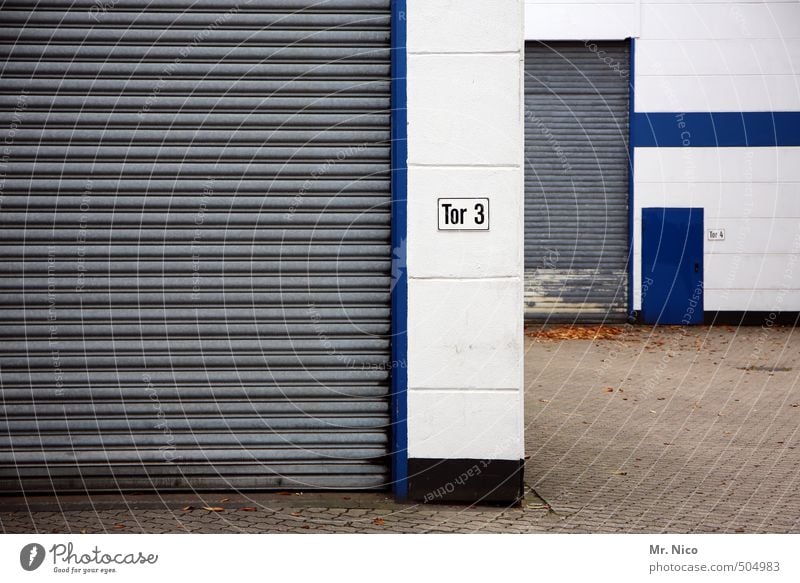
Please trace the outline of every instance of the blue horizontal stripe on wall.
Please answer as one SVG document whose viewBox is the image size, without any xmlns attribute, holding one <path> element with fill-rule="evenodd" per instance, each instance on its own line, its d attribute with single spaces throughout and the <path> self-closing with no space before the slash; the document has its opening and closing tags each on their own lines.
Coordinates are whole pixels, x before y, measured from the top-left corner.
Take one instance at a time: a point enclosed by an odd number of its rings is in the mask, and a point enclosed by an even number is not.
<svg viewBox="0 0 800 583">
<path fill-rule="evenodd" d="M 758 147 L 781 146 L 800 146 L 800 110 L 791 112 L 703 112 L 671 113 L 667 112 L 649 113 L 638 112 L 634 114 L 632 141 L 635 147 L 734 147 L 749 146 Z"/>
</svg>

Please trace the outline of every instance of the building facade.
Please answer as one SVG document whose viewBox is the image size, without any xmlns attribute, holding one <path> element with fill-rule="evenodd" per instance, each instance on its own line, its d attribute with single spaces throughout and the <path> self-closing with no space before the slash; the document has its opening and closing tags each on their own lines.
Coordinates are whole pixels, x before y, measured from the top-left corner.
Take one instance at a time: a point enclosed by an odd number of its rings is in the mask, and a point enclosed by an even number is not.
<svg viewBox="0 0 800 583">
<path fill-rule="evenodd" d="M 691 323 L 716 320 L 755 322 L 795 321 L 800 305 L 800 287 L 795 276 L 799 245 L 797 158 L 800 154 L 800 66 L 800 9 L 796 2 L 763 0 L 758 2 L 635 0 L 614 2 L 525 2 L 525 32 L 529 51 L 540 42 L 556 53 L 563 42 L 583 56 L 562 60 L 562 73 L 572 69 L 594 110 L 588 116 L 601 122 L 583 124 L 583 156 L 595 155 L 597 163 L 589 168 L 591 189 L 602 203 L 585 206 L 581 187 L 567 188 L 573 229 L 565 244 L 558 240 L 558 214 L 528 230 L 527 248 L 534 247 L 548 227 L 557 234 L 545 238 L 538 255 L 527 255 L 527 314 L 536 320 L 615 321 L 627 316 L 648 322 Z M 620 156 L 608 153 L 608 146 L 629 149 L 626 244 L 620 253 L 623 212 L 619 192 Z M 621 103 L 613 101 L 621 89 L 608 72 L 597 73 L 598 62 L 630 80 L 627 120 Z M 541 163 L 530 146 L 525 179 L 530 182 Z M 541 84 L 559 94 L 558 83 L 543 75 Z M 578 106 L 573 121 L 588 117 Z M 527 134 L 543 131 L 528 121 Z M 525 196 L 537 198 L 530 185 Z M 628 264 L 621 273 L 623 254 Z"/>
<path fill-rule="evenodd" d="M 523 494 L 523 319 L 539 321 L 698 323 L 719 316 L 757 316 L 772 322 L 800 311 L 797 259 L 800 254 L 800 6 L 795 2 L 659 1 L 303 0 L 45 0 L 36 4 L 9 0 L 1 8 L 2 92 L 2 280 L 0 284 L 0 490 L 7 492 L 91 492 L 129 490 L 309 489 L 392 490 L 400 500 L 514 502 Z"/>
<path fill-rule="evenodd" d="M 93 492 L 128 490 L 291 489 L 393 490 L 398 497 L 422 500 L 516 500 L 522 488 L 522 2 L 440 2 L 372 0 L 158 0 L 48 0 L 42 3 L 6 2 L 2 9 L 3 170 L 1 219 L 4 256 L 2 290 L 0 488 L 5 492 Z M 454 223 L 470 212 L 475 231 Z M 438 229 L 439 208 L 450 210 L 441 217 L 454 229 Z"/>
</svg>

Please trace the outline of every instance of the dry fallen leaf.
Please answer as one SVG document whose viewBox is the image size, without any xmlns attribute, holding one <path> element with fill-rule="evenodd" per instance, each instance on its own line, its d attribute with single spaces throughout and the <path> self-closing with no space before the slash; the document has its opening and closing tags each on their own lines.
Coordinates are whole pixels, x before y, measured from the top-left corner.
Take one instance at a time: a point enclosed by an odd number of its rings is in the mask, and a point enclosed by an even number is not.
<svg viewBox="0 0 800 583">
<path fill-rule="evenodd" d="M 219 500 L 220 503 L 224 503 L 230 501 L 230 498 L 223 498 Z"/>
<path fill-rule="evenodd" d="M 614 475 L 618 475 L 623 476 L 627 475 L 627 471 L 617 470 L 619 471 L 614 472 Z"/>
<path fill-rule="evenodd" d="M 379 525 L 384 525 L 385 522 L 384 519 L 380 518 L 375 518 L 373 522 L 375 524 L 381 526 Z"/>
<path fill-rule="evenodd" d="M 114 525 L 115 530 L 116 529 L 124 529 L 125 527 L 125 525 L 120 523 L 118 523 Z"/>
<path fill-rule="evenodd" d="M 193 506 L 187 505 L 188 506 L 185 506 L 180 510 L 185 511 L 190 511 L 194 509 Z"/>
<path fill-rule="evenodd" d="M 613 393 L 614 391 L 615 390 L 611 387 L 607 387 L 606 389 L 605 387 L 605 392 L 608 393 Z"/>
<path fill-rule="evenodd" d="M 223 512 L 225 509 L 222 507 L 215 506 L 211 507 L 209 506 L 205 506 L 201 509 L 211 512 Z"/>
<path fill-rule="evenodd" d="M 243 507 L 239 509 L 243 511 L 255 511 L 258 509 L 255 507 Z"/>
</svg>

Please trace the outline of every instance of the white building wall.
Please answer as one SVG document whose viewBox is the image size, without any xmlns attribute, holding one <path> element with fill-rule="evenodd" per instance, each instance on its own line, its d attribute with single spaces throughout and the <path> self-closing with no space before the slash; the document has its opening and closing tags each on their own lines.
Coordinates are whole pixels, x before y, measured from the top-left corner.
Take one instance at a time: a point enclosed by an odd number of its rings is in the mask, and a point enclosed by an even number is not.
<svg viewBox="0 0 800 583">
<path fill-rule="evenodd" d="M 410 458 L 522 460 L 523 454 L 522 366 L 523 352 L 523 168 L 522 58 L 523 54 L 522 0 L 408 0 L 408 8 L 408 334 L 408 445 Z M 488 197 L 490 201 L 490 230 L 486 232 L 437 231 L 437 199 L 441 197 Z"/>
<path fill-rule="evenodd" d="M 614 3 L 585 0 L 526 0 L 526 40 L 636 39 L 635 64 L 635 112 L 717 112 L 800 111 L 800 3 L 795 0 L 753 0 L 745 2 L 725 0 L 636 0 Z M 636 148 L 634 155 L 634 310 L 641 310 L 641 208 L 647 206 L 703 206 L 707 228 L 725 228 L 725 242 L 705 242 L 705 309 L 731 311 L 800 311 L 800 175 L 800 147 L 717 148 L 695 147 L 677 148 Z"/>
<path fill-rule="evenodd" d="M 635 309 L 641 308 L 641 208 L 650 206 L 703 207 L 705 228 L 725 229 L 726 241 L 704 241 L 704 305 L 706 311 L 800 311 L 800 148 L 754 147 L 690 148 L 638 148 L 635 153 L 634 276 Z"/>
<path fill-rule="evenodd" d="M 643 0 L 641 33 L 636 42 L 635 109 L 642 112 L 677 111 L 795 111 L 800 103 L 800 2 L 788 0 L 764 0 L 753 2 L 714 1 L 669 3 L 663 1 Z"/>
<path fill-rule="evenodd" d="M 635 0 L 598 1 L 586 0 L 525 0 L 525 38 L 531 40 L 618 40 L 638 36 L 638 28 L 640 4 Z"/>
</svg>

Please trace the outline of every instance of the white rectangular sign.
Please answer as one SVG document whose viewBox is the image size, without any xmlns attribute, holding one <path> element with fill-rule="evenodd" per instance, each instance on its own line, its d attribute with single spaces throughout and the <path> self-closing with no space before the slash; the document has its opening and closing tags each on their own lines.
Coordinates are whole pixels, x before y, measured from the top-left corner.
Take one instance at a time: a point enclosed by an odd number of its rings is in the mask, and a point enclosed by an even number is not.
<svg viewBox="0 0 800 583">
<path fill-rule="evenodd" d="M 725 241 L 725 229 L 708 229 L 707 234 L 707 239 L 710 241 Z"/>
<path fill-rule="evenodd" d="M 438 230 L 474 230 L 489 231 L 489 198 L 438 198 Z"/>
</svg>

